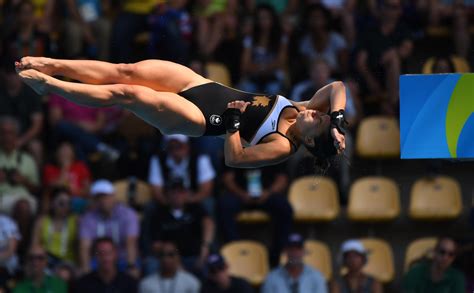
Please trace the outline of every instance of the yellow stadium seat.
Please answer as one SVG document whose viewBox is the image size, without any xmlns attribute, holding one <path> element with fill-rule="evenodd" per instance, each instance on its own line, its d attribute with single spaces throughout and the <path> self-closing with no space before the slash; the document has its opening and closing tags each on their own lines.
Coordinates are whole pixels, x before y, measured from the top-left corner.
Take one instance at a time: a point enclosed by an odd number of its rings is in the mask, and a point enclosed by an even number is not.
<svg viewBox="0 0 474 293">
<path fill-rule="evenodd" d="M 214 62 L 210 62 L 206 64 L 207 78 L 220 83 L 227 86 L 232 86 L 231 77 L 228 69 L 223 64 Z"/>
<path fill-rule="evenodd" d="M 364 266 L 363 271 L 367 274 L 372 276 L 381 282 L 386 283 L 393 281 L 395 274 L 393 255 L 392 249 L 389 244 L 385 240 L 373 238 L 362 238 L 364 239 L 359 239 L 363 244 L 367 251 L 369 252 L 367 264 Z M 343 273 L 347 270 L 343 268 L 342 273 Z"/>
<path fill-rule="evenodd" d="M 445 220 L 458 218 L 462 211 L 462 198 L 460 184 L 453 178 L 445 176 L 439 176 L 431 178 L 422 178 L 417 180 L 412 187 L 411 192 L 410 199 L 409 214 L 412 219 L 421 220 Z"/>
<path fill-rule="evenodd" d="M 248 211 L 240 212 L 237 216 L 237 221 L 241 223 L 248 224 L 261 223 L 265 223 L 270 221 L 270 218 L 265 212 L 257 210 L 251 210 L 253 211 Z"/>
<path fill-rule="evenodd" d="M 312 240 L 306 240 L 304 244 L 305 254 L 304 258 L 304 262 L 308 265 L 321 272 L 327 281 L 331 280 L 332 276 L 332 262 L 331 253 L 329 247 L 324 243 L 320 241 Z M 287 256 L 283 253 L 280 258 L 280 262 L 283 266 L 287 261 Z"/>
<path fill-rule="evenodd" d="M 392 220 L 399 216 L 400 212 L 400 199 L 399 188 L 393 180 L 385 177 L 374 177 L 366 177 L 356 180 L 351 186 L 349 194 L 348 213 L 348 219 L 355 221 L 385 221 Z"/>
<path fill-rule="evenodd" d="M 416 261 L 427 257 L 432 258 L 434 250 L 437 240 L 437 238 L 433 237 L 428 237 L 424 238 L 420 238 L 415 240 L 408 245 L 405 255 L 404 267 L 404 271 L 407 272 L 412 264 Z"/>
<path fill-rule="evenodd" d="M 387 116 L 371 116 L 362 120 L 358 128 L 356 139 L 356 152 L 360 157 L 369 158 L 392 158 L 399 157 L 400 151 L 400 136 L 398 122 L 395 118 Z"/>
<path fill-rule="evenodd" d="M 142 208 L 145 205 L 152 199 L 150 186 L 146 183 L 138 179 L 135 184 L 136 184 L 135 190 L 133 198 L 129 198 L 129 194 L 130 182 L 127 178 L 123 180 L 119 180 L 114 182 L 114 186 L 116 191 L 116 197 L 117 201 L 125 204 L 129 204 L 133 203 L 135 205 Z"/>
<path fill-rule="evenodd" d="M 469 64 L 466 59 L 456 56 L 452 55 L 454 56 L 450 56 L 450 58 L 454 66 L 456 72 L 460 73 L 464 73 L 472 71 L 471 70 Z M 424 64 L 422 69 L 422 73 L 425 74 L 429 74 L 433 73 L 432 70 L 435 61 L 435 57 L 430 57 Z"/>
<path fill-rule="evenodd" d="M 254 285 L 261 285 L 269 271 L 268 258 L 268 254 L 264 245 L 254 241 L 235 241 L 224 245 L 221 249 L 221 253 L 228 263 L 230 274 L 235 276 L 242 277 Z"/>
<path fill-rule="evenodd" d="M 436 26 L 432 25 L 434 26 L 428 26 L 426 32 L 428 36 L 438 38 L 449 37 L 451 29 L 447 26 L 443 26 L 439 25 L 440 26 Z"/>
<path fill-rule="evenodd" d="M 317 176 L 306 176 L 296 179 L 291 185 L 289 191 L 289 199 L 294 211 L 294 219 L 297 221 L 301 221 L 305 222 L 310 221 L 329 221 L 333 220 L 338 216 L 340 211 L 339 196 L 337 186 L 333 180 L 327 177 Z"/>
</svg>

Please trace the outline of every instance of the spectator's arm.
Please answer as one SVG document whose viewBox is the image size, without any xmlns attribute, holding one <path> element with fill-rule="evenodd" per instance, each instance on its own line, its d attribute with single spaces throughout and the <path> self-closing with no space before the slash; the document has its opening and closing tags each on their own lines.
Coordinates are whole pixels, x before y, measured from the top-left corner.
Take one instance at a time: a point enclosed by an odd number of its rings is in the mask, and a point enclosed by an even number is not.
<svg viewBox="0 0 474 293">
<path fill-rule="evenodd" d="M 252 58 L 252 41 L 249 37 L 244 40 L 244 46 L 241 59 L 241 71 L 243 75 L 250 75 L 258 73 L 260 69 L 253 61 Z"/>
<path fill-rule="evenodd" d="M 201 183 L 198 188 L 197 192 L 193 194 L 191 194 L 188 200 L 188 202 L 193 203 L 197 203 L 202 201 L 206 198 L 210 196 L 212 192 L 214 184 L 213 180 L 209 180 L 209 181 Z"/>
<path fill-rule="evenodd" d="M 4 247 L 0 253 L 0 262 L 4 263 L 3 262 L 8 259 L 16 253 L 17 248 L 18 244 L 18 240 L 13 237 L 12 237 L 8 240 L 7 245 L 5 249 Z"/>
<path fill-rule="evenodd" d="M 41 246 L 41 228 L 43 224 L 44 218 L 45 217 L 40 217 L 36 222 L 34 227 L 31 243 L 32 241 L 32 246 Z"/>
<path fill-rule="evenodd" d="M 225 187 L 228 191 L 228 192 L 237 196 L 242 199 L 248 198 L 249 196 L 248 192 L 244 189 L 239 186 L 235 180 L 235 173 L 232 171 L 227 171 L 222 175 L 222 179 Z"/>
<path fill-rule="evenodd" d="M 164 185 L 162 173 L 159 159 L 157 156 L 153 156 L 150 160 L 149 169 L 148 181 L 151 186 L 151 190 L 153 198 L 159 203 L 164 204 L 166 203 L 166 198 L 164 197 L 163 190 L 163 185 Z"/>
<path fill-rule="evenodd" d="M 90 239 L 82 239 L 82 237 L 79 241 L 79 247 L 80 267 L 81 273 L 84 274 L 88 273 L 90 270 L 90 264 L 91 258 L 90 253 L 92 242 Z"/>
<path fill-rule="evenodd" d="M 377 280 L 374 280 L 372 284 L 372 292 L 375 293 L 383 293 L 383 287 L 381 283 Z"/>
<path fill-rule="evenodd" d="M 207 217 L 204 217 L 202 221 L 203 229 L 202 234 L 202 241 L 204 247 L 205 245 L 208 249 L 210 244 L 211 245 L 214 239 L 215 231 L 215 225 L 213 221 L 210 217 L 206 216 Z"/>
<path fill-rule="evenodd" d="M 225 14 L 221 13 L 213 15 L 214 19 L 212 25 L 207 24 L 208 28 L 210 26 L 207 36 L 203 36 L 203 40 L 201 49 L 205 56 L 211 56 L 214 52 L 218 46 L 222 39 L 223 35 L 223 31 Z M 203 20 L 208 22 L 210 20 Z"/>
<path fill-rule="evenodd" d="M 274 194 L 283 193 L 286 189 L 288 186 L 288 176 L 285 174 L 281 173 L 276 175 L 274 180 L 272 184 L 269 188 L 268 191 L 271 193 L 269 194 Z"/>
<path fill-rule="evenodd" d="M 362 76 L 367 83 L 370 90 L 373 94 L 379 94 L 381 91 L 381 87 L 376 79 L 370 70 L 367 63 L 368 55 L 367 51 L 363 50 L 357 54 L 356 61 L 356 66 L 358 71 Z"/>
<path fill-rule="evenodd" d="M 281 41 L 280 44 L 277 57 L 274 61 L 267 65 L 268 66 L 264 69 L 269 73 L 270 73 L 276 70 L 283 69 L 287 68 L 286 67 L 288 52 L 288 38 L 287 36 L 283 36 Z"/>
<path fill-rule="evenodd" d="M 43 125 L 43 115 L 40 111 L 31 115 L 31 125 L 29 129 L 18 139 L 18 146 L 21 147 L 28 143 L 29 142 L 33 139 L 39 136 L 40 132 L 42 131 Z"/>
<path fill-rule="evenodd" d="M 398 55 L 399 55 L 401 59 L 405 59 L 411 55 L 414 46 L 412 41 L 408 39 L 406 39 L 405 38 L 398 48 Z"/>
<path fill-rule="evenodd" d="M 136 268 L 138 256 L 138 237 L 134 236 L 127 236 L 126 241 L 127 263 L 127 264 L 131 266 L 128 270 L 129 274 L 137 278 L 139 277 L 139 271 L 137 267 Z"/>
</svg>

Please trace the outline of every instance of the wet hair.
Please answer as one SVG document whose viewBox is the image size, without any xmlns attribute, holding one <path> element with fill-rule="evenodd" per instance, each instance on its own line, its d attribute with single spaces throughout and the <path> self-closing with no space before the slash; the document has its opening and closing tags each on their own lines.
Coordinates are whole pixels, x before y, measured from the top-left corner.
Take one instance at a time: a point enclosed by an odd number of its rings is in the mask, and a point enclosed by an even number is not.
<svg viewBox="0 0 474 293">
<path fill-rule="evenodd" d="M 320 175 L 325 175 L 334 160 L 337 156 L 337 150 L 334 144 L 334 139 L 331 134 L 328 128 L 322 135 L 318 136 L 313 139 L 314 146 L 312 146 L 305 144 L 304 145 L 308 151 L 312 154 L 315 160 L 315 164 L 316 172 Z"/>
</svg>

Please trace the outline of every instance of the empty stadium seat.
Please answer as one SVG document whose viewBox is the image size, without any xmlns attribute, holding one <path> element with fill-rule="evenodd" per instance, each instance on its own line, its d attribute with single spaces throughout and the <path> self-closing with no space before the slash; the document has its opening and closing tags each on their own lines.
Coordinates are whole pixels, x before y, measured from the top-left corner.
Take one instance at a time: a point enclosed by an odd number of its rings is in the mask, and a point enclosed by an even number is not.
<svg viewBox="0 0 474 293">
<path fill-rule="evenodd" d="M 340 210 L 338 189 L 336 184 L 331 178 L 319 176 L 306 176 L 296 179 L 291 185 L 289 191 L 289 199 L 294 211 L 294 219 L 297 221 L 330 221 L 335 219 L 339 214 Z"/>
<path fill-rule="evenodd" d="M 412 263 L 416 261 L 427 257 L 432 258 L 434 249 L 438 238 L 432 237 L 427 237 L 425 238 L 420 238 L 413 241 L 408 245 L 405 255 L 404 267 L 404 271 L 407 272 L 412 264 Z"/>
<path fill-rule="evenodd" d="M 395 118 L 387 116 L 371 116 L 362 120 L 359 125 L 356 138 L 356 151 L 359 156 L 365 158 L 398 158 L 400 153 L 400 135 L 398 122 Z"/>
<path fill-rule="evenodd" d="M 140 180 L 135 180 L 135 189 L 132 194 L 133 198 L 130 198 L 131 187 L 131 181 L 128 179 L 119 180 L 114 182 L 114 186 L 116 191 L 116 199 L 120 202 L 127 204 L 132 204 L 142 208 L 152 199 L 150 186 L 146 183 Z"/>
<path fill-rule="evenodd" d="M 221 249 L 221 253 L 226 260 L 229 266 L 229 270 L 231 275 L 242 277 L 254 285 L 261 285 L 269 271 L 268 258 L 268 254 L 264 245 L 254 241 L 235 241 L 224 245 Z"/>
<path fill-rule="evenodd" d="M 384 177 L 364 177 L 357 180 L 352 184 L 349 192 L 348 213 L 348 219 L 355 221 L 387 221 L 392 220 L 399 216 L 400 212 L 400 198 L 399 189 L 394 180 Z"/>
<path fill-rule="evenodd" d="M 266 223 L 270 221 L 270 218 L 265 212 L 257 210 L 253 210 L 251 211 L 246 211 L 240 212 L 237 216 L 237 221 L 241 223 L 249 224 L 260 223 Z"/>
<path fill-rule="evenodd" d="M 412 219 L 421 220 L 446 220 L 458 218 L 462 211 L 462 198 L 460 185 L 458 181 L 450 177 L 444 176 L 435 176 L 437 177 L 422 178 L 418 179 L 413 185 L 411 190 L 409 211 L 409 215 Z"/>
<path fill-rule="evenodd" d="M 450 56 L 450 58 L 454 66 L 456 72 L 461 73 L 463 73 L 470 72 L 470 68 L 469 64 L 466 59 L 462 58 L 463 57 L 456 56 L 452 55 L 454 56 Z M 430 57 L 424 64 L 422 69 L 422 73 L 425 74 L 429 74 L 433 73 L 432 70 L 435 61 L 435 57 Z"/>
<path fill-rule="evenodd" d="M 329 247 L 324 243 L 320 241 L 314 240 L 306 240 L 304 244 L 305 253 L 304 260 L 305 263 L 321 272 L 327 281 L 331 280 L 332 276 L 332 262 L 331 253 Z M 283 253 L 280 258 L 280 262 L 283 266 L 287 261 L 287 256 Z"/>
<path fill-rule="evenodd" d="M 206 63 L 207 78 L 220 83 L 227 86 L 232 86 L 231 77 L 228 69 L 223 64 L 214 62 Z"/>
<path fill-rule="evenodd" d="M 368 261 L 364 268 L 364 272 L 372 276 L 378 280 L 384 283 L 390 282 L 394 279 L 395 273 L 393 254 L 392 249 L 389 243 L 384 240 L 380 239 L 372 238 L 362 238 L 364 239 L 359 239 L 363 244 L 365 248 L 369 251 L 368 257 Z"/>
</svg>

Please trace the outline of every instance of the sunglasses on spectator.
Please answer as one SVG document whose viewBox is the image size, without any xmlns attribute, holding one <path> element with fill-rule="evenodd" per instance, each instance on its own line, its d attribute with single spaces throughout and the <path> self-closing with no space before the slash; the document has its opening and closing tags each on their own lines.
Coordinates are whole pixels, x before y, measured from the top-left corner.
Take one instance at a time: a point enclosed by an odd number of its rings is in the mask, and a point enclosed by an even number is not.
<svg viewBox="0 0 474 293">
<path fill-rule="evenodd" d="M 454 257 L 455 256 L 455 252 L 453 251 L 451 251 L 443 249 L 439 249 L 437 250 L 439 255 L 444 256 L 446 255 L 450 257 Z"/>
<path fill-rule="evenodd" d="M 169 251 L 171 252 L 162 252 L 158 254 L 158 257 L 161 258 L 173 258 L 177 256 L 177 252 L 172 251 L 174 252 Z"/>
<path fill-rule="evenodd" d="M 46 255 L 39 254 L 35 255 L 36 254 L 32 254 L 28 256 L 28 260 L 33 261 L 45 261 L 47 259 L 46 256 Z"/>
</svg>

